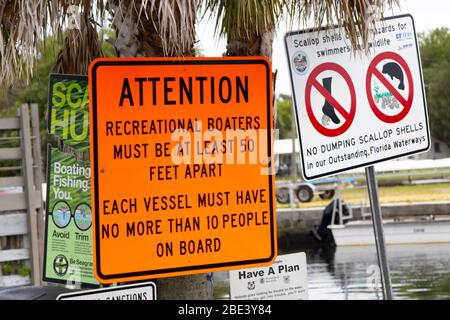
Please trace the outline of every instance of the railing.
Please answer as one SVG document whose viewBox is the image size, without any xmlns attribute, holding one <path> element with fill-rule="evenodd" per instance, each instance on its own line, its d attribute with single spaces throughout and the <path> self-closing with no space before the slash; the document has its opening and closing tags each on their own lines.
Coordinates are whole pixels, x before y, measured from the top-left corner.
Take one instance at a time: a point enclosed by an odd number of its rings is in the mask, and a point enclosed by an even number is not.
<svg viewBox="0 0 450 320">
<path fill-rule="evenodd" d="M 38 230 L 43 230 L 42 174 L 38 107 L 34 103 L 30 109 L 28 105 L 23 105 L 19 108 L 17 117 L 12 118 L 0 119 L 0 287 L 22 285 L 31 283 L 38 286 L 41 281 L 42 252 L 43 246 L 41 241 L 42 235 L 38 234 Z"/>
</svg>

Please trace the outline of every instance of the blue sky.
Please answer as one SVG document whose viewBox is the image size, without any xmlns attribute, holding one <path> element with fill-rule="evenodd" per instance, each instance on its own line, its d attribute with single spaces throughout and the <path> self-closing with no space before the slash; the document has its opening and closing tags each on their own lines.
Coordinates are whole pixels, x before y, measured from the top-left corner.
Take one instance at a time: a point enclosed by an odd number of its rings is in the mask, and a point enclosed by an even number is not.
<svg viewBox="0 0 450 320">
<path fill-rule="evenodd" d="M 450 28 L 450 1 L 442 0 L 400 0 L 401 7 L 392 11 L 385 12 L 385 16 L 408 13 L 412 15 L 415 21 L 417 32 L 426 32 L 438 27 L 446 27 Z M 278 69 L 278 76 L 276 86 L 276 93 L 282 93 L 291 94 L 291 90 L 283 41 L 283 37 L 286 31 L 300 29 L 300 27 L 294 25 L 291 29 L 287 30 L 285 23 L 281 23 L 278 29 L 277 35 L 273 44 L 273 69 Z M 221 56 L 225 49 L 226 44 L 224 39 L 219 39 L 213 35 L 213 31 L 214 27 L 212 22 L 207 22 L 205 18 L 200 24 L 197 30 L 198 37 L 200 41 L 200 45 L 205 56 Z"/>
</svg>

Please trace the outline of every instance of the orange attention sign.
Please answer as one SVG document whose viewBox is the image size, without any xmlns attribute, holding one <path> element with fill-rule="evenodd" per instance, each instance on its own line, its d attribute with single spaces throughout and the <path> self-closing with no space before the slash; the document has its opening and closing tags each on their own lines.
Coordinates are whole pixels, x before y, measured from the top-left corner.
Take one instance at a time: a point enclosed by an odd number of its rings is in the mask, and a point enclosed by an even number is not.
<svg viewBox="0 0 450 320">
<path fill-rule="evenodd" d="M 94 252 L 94 267 L 96 276 L 101 283 L 110 283 L 267 265 L 272 263 L 277 254 L 274 200 L 274 178 L 270 167 L 273 149 L 272 79 L 270 62 L 263 58 L 242 57 L 238 58 L 176 58 L 98 59 L 91 64 L 89 75 L 91 106 L 91 154 Z"/>
</svg>

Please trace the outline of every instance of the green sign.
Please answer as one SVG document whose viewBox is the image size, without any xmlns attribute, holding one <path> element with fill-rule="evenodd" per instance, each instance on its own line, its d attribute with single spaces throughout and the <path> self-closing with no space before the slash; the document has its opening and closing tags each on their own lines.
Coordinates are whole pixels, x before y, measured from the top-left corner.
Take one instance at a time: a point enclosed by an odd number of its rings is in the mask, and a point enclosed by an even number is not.
<svg viewBox="0 0 450 320">
<path fill-rule="evenodd" d="M 46 233 L 44 275 L 44 281 L 65 283 L 69 282 L 98 285 L 93 273 L 92 238 L 92 223 L 90 186 L 90 164 L 86 161 L 80 161 L 70 154 L 62 152 L 48 146 L 48 173 L 47 188 Z"/>
<path fill-rule="evenodd" d="M 89 150 L 89 107 L 88 84 L 88 76 L 67 75 L 53 74 L 50 75 L 49 100 L 48 129 L 49 133 L 57 136 L 73 149 L 80 152 Z"/>
<path fill-rule="evenodd" d="M 44 269 L 43 280 L 49 282 L 81 284 L 85 287 L 98 287 L 98 283 L 93 274 L 92 231 L 90 162 L 77 159 L 73 154 L 59 151 L 49 145 L 47 153 L 47 185 Z M 50 83 L 48 127 L 49 133 L 57 136 L 75 151 L 82 152 L 89 152 L 89 104 L 87 83 L 88 79 L 84 76 L 62 75 L 51 75 Z"/>
</svg>

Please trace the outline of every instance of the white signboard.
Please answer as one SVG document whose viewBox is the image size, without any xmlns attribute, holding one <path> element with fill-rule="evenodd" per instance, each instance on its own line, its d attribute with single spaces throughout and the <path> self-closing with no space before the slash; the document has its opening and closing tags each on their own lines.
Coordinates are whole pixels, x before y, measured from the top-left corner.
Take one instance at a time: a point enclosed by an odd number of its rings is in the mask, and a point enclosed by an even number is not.
<svg viewBox="0 0 450 320">
<path fill-rule="evenodd" d="M 358 167 L 369 166 L 382 161 L 427 151 L 430 145 L 429 127 L 418 45 L 413 18 L 409 14 L 386 19 L 376 24 L 377 34 L 371 38 L 369 55 L 352 50 L 350 41 L 341 27 L 325 31 L 298 31 L 287 33 L 285 37 L 285 43 L 291 78 L 301 149 L 303 173 L 304 177 L 309 180 L 337 173 Z"/>
<path fill-rule="evenodd" d="M 111 287 L 98 289 L 81 291 L 73 293 L 62 294 L 57 297 L 57 300 L 156 300 L 156 285 L 152 282 L 144 282 L 146 283 L 141 283 Z"/>
<path fill-rule="evenodd" d="M 307 282 L 307 271 L 306 256 L 304 252 L 291 254 L 280 255 L 273 264 L 267 267 L 253 268 L 237 270 L 232 270 L 229 272 L 230 290 L 230 300 L 304 300 L 308 299 Z"/>
</svg>

